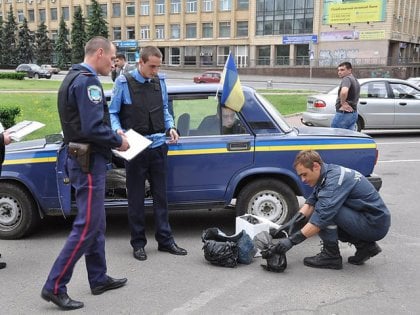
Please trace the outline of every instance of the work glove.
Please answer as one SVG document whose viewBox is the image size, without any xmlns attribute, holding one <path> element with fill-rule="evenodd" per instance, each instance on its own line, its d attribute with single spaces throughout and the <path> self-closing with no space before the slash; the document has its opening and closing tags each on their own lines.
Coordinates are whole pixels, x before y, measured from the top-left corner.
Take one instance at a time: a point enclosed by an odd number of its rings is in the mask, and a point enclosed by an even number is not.
<svg viewBox="0 0 420 315">
<path fill-rule="evenodd" d="M 281 238 L 278 243 L 274 246 L 268 249 L 265 253 L 261 252 L 262 253 L 262 257 L 266 259 L 272 257 L 275 253 L 280 254 L 284 254 L 294 246 L 304 241 L 307 238 L 301 233 L 303 232 L 299 231 L 287 238 Z M 266 257 L 263 256 L 265 255 Z"/>
<path fill-rule="evenodd" d="M 297 212 L 290 220 L 279 228 L 277 229 L 270 229 L 270 235 L 275 239 L 277 239 L 287 237 L 292 234 L 295 230 L 300 230 L 303 226 L 305 222 L 306 218 L 301 212 Z"/>
</svg>

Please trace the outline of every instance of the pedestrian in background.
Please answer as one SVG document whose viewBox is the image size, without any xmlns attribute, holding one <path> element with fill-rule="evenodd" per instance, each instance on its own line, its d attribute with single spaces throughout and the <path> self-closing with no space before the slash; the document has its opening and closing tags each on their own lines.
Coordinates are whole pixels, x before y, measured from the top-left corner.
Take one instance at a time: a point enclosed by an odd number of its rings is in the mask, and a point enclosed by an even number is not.
<svg viewBox="0 0 420 315">
<path fill-rule="evenodd" d="M 360 85 L 359 83 L 352 73 L 352 66 L 350 62 L 343 62 L 338 65 L 338 75 L 341 80 L 338 92 L 338 96 L 336 102 L 336 112 L 334 117 L 332 121 L 331 127 L 336 128 L 341 128 L 346 129 L 355 130 L 358 117 L 357 110 L 357 105 L 359 100 L 360 90 Z"/>
<path fill-rule="evenodd" d="M 114 65 L 111 73 L 111 77 L 114 82 L 119 75 L 128 73 L 132 70 L 133 70 L 131 66 L 126 62 L 126 58 L 125 55 L 120 53 L 121 54 L 117 54 L 115 59 L 114 61 Z"/>
<path fill-rule="evenodd" d="M 106 170 L 112 156 L 111 149 L 116 148 L 124 152 L 129 147 L 127 139 L 122 133 L 118 134 L 111 129 L 108 107 L 98 75 L 109 75 L 115 55 L 116 48 L 110 41 L 102 37 L 94 37 L 86 43 L 84 63 L 73 65 L 62 83 L 58 93 L 58 109 L 64 137 L 64 143 L 68 150 L 67 169 L 70 181 L 75 191 L 76 202 L 78 211 L 72 229 L 62 250 L 53 265 L 47 280 L 42 290 L 41 297 L 47 301 L 51 301 L 62 309 L 67 310 L 82 308 L 84 303 L 73 300 L 68 296 L 66 286 L 71 278 L 75 264 L 84 254 L 89 283 L 93 295 L 101 294 L 108 290 L 115 289 L 123 286 L 127 282 L 127 278 L 115 279 L 107 275 L 107 269 L 105 255 L 105 237 L 106 219 L 104 206 Z"/>
<path fill-rule="evenodd" d="M 152 141 L 151 145 L 134 158 L 126 163 L 126 181 L 128 197 L 128 214 L 131 231 L 131 243 L 134 258 L 141 260 L 147 260 L 145 248 L 147 242 L 145 230 L 145 179 L 149 179 L 153 200 L 153 208 L 155 228 L 155 238 L 158 243 L 158 250 L 168 252 L 175 255 L 187 255 L 187 251 L 176 244 L 173 237 L 168 216 L 167 187 L 167 157 L 168 147 L 165 136 L 169 136 L 169 143 L 177 143 L 179 136 L 174 125 L 174 121 L 168 110 L 168 95 L 164 77 L 157 74 L 162 62 L 162 55 L 158 47 L 148 46 L 142 48 L 138 68 L 129 74 L 118 77 L 114 85 L 113 94 L 110 106 L 111 121 L 113 130 L 120 132 L 124 130 L 133 129 Z"/>
<path fill-rule="evenodd" d="M 4 161 L 5 157 L 5 145 L 7 145 L 11 143 L 11 138 L 9 132 L 5 131 L 4 130 L 1 134 L 0 132 L 0 175 L 1 173 L 2 165 Z M 0 269 L 4 269 L 6 267 L 6 263 L 4 262 L 0 262 Z M 1 258 L 1 253 L 0 256 Z"/>
</svg>

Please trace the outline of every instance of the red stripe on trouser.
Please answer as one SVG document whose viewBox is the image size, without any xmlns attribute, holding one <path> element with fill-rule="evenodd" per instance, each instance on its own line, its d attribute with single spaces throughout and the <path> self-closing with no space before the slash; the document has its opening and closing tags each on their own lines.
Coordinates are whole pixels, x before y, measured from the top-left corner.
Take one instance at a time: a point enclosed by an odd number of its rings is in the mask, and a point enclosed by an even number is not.
<svg viewBox="0 0 420 315">
<path fill-rule="evenodd" d="M 85 237 L 88 231 L 91 217 L 91 213 L 92 191 L 93 190 L 92 183 L 92 177 L 91 173 L 87 173 L 88 181 L 88 196 L 86 214 L 86 223 L 85 225 L 82 233 L 80 239 L 72 252 L 68 260 L 63 269 L 63 270 L 58 277 L 55 283 L 54 288 L 54 294 L 58 294 L 58 289 L 61 278 L 62 278 L 68 269 L 75 256 L 77 252 L 80 248 L 85 239 Z"/>
</svg>

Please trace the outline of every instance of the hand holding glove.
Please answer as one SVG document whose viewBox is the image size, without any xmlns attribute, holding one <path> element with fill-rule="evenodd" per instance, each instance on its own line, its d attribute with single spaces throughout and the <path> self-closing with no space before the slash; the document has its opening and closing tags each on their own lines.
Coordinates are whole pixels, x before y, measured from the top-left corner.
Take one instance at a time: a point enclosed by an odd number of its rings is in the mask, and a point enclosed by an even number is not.
<svg viewBox="0 0 420 315">
<path fill-rule="evenodd" d="M 290 220 L 279 228 L 270 230 L 270 235 L 275 239 L 287 237 L 293 233 L 296 229 L 298 230 L 302 228 L 306 219 L 306 217 L 301 212 L 297 212 Z"/>
<path fill-rule="evenodd" d="M 280 239 L 278 243 L 273 247 L 269 250 L 273 252 L 271 253 L 275 253 L 284 254 L 294 246 L 304 241 L 306 238 L 302 233 L 300 230 L 289 237 Z"/>
</svg>

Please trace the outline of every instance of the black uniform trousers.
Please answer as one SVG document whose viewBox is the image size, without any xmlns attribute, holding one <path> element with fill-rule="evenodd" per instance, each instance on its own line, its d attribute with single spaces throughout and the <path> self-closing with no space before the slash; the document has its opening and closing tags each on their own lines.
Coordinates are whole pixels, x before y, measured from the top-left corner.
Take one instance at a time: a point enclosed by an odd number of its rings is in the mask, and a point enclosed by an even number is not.
<svg viewBox="0 0 420 315">
<path fill-rule="evenodd" d="M 126 163 L 126 182 L 128 198 L 128 213 L 129 223 L 131 230 L 131 244 L 134 250 L 145 246 L 147 242 L 145 231 L 145 208 L 144 204 L 145 194 L 145 181 L 147 177 L 151 186 L 151 191 L 153 198 L 153 206 L 155 229 L 155 238 L 158 243 L 163 246 L 168 246 L 174 243 L 168 216 L 167 189 L 167 156 L 168 148 L 167 144 L 163 144 L 155 148 L 147 148 L 134 158 Z"/>
<path fill-rule="evenodd" d="M 105 190 L 106 168 L 107 161 L 105 157 L 98 153 L 93 153 L 91 159 L 91 168 L 89 173 L 84 173 L 75 159 L 69 156 L 67 160 L 67 167 L 71 183 L 75 190 L 75 194 L 78 213 L 74 221 L 72 229 L 63 248 L 52 267 L 44 288 L 55 294 L 68 292 L 66 286 L 70 280 L 76 263 L 84 254 L 89 282 L 91 288 L 101 285 L 107 281 L 106 271 L 107 271 L 105 255 L 105 239 L 106 219 L 104 205 Z"/>
</svg>

